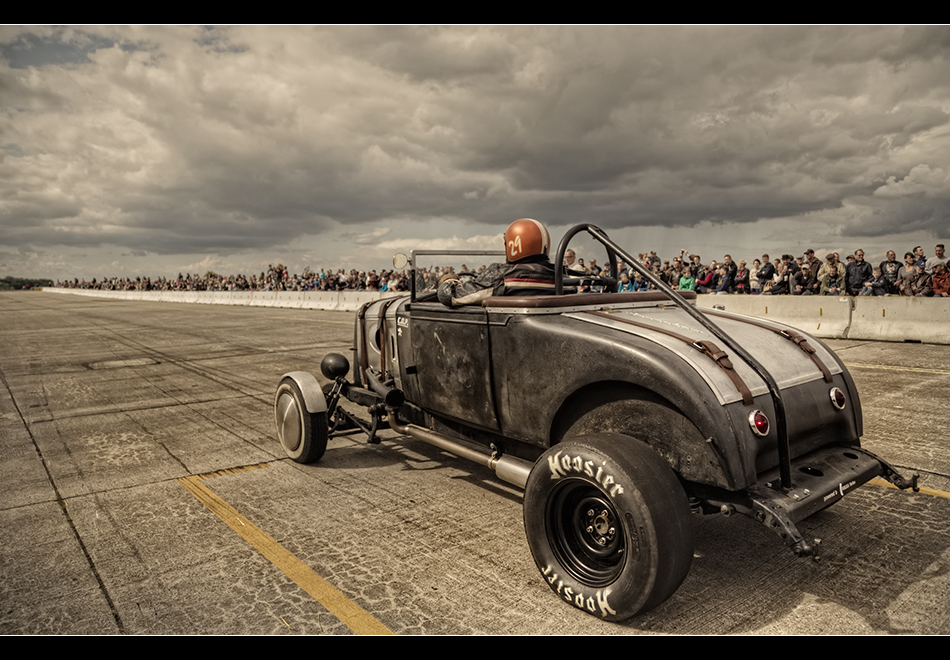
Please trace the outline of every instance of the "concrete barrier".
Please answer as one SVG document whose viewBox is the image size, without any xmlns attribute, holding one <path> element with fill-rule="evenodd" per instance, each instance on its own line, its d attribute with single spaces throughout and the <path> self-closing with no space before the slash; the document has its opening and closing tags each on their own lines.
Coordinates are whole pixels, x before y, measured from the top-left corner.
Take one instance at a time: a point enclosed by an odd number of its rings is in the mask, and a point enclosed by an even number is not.
<svg viewBox="0 0 950 660">
<path fill-rule="evenodd" d="M 916 341 L 943 344 L 950 343 L 950 299 L 898 297 L 856 297 L 852 316 L 852 322 L 847 336 L 851 339 L 858 339 L 888 341 Z"/>
<path fill-rule="evenodd" d="M 285 308 L 301 308 L 305 292 L 299 291 L 286 291 L 282 292 L 275 292 L 274 301 L 274 306 Z"/>
<path fill-rule="evenodd" d="M 950 345 L 950 299 L 889 297 L 774 296 L 760 295 L 700 295 L 697 299 L 697 306 L 709 308 L 717 305 L 730 312 L 768 319 L 795 327 L 818 337 L 881 341 L 914 341 Z M 326 310 L 354 311 L 367 302 L 406 294 L 370 292 L 166 292 L 107 291 L 45 287 L 43 291 L 117 299 L 245 305 Z"/>
<path fill-rule="evenodd" d="M 355 310 L 368 301 L 406 294 L 371 292 L 298 292 L 294 291 L 276 292 L 225 291 L 219 292 L 151 291 L 118 291 L 45 287 L 42 291 L 102 298 L 202 304 L 224 304 L 272 307 L 316 309 L 330 311 L 338 309 Z"/>
<path fill-rule="evenodd" d="M 267 292 L 254 292 L 250 299 L 249 305 L 254 306 L 273 307 L 276 302 L 276 292 L 272 291 Z"/>
<path fill-rule="evenodd" d="M 845 296 L 780 296 L 758 295 L 699 295 L 696 304 L 701 307 L 722 306 L 726 311 L 767 319 L 795 327 L 818 337 L 839 338 L 847 338 L 851 322 L 852 298 Z"/>
<path fill-rule="evenodd" d="M 337 309 L 341 311 L 353 311 L 358 310 L 364 303 L 380 299 L 382 295 L 378 292 L 341 292 Z"/>
<path fill-rule="evenodd" d="M 228 291 L 224 291 L 220 292 L 212 292 L 210 295 L 210 304 L 221 304 L 226 305 L 233 304 L 231 298 L 232 292 Z"/>
<path fill-rule="evenodd" d="M 327 311 L 336 310 L 338 307 L 340 294 L 336 292 L 312 292 L 304 292 L 304 299 L 302 304 L 302 308 L 309 309 L 317 309 Z"/>
<path fill-rule="evenodd" d="M 231 305 L 250 305 L 252 298 L 255 294 L 247 291 L 233 291 L 231 294 Z"/>
</svg>

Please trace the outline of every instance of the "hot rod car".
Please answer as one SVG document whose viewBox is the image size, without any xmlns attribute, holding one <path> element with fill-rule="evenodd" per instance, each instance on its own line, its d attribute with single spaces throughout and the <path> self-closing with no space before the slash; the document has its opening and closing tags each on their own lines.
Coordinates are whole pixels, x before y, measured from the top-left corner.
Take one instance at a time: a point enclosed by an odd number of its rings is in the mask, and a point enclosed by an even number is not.
<svg viewBox="0 0 950 660">
<path fill-rule="evenodd" d="M 612 274 L 619 258 L 654 284 L 658 291 L 617 294 L 615 279 L 581 276 L 557 268 L 554 295 L 488 297 L 478 306 L 450 308 L 414 285 L 410 295 L 369 302 L 357 312 L 353 367 L 344 355 L 327 354 L 321 365 L 325 386 L 307 371 L 285 374 L 275 394 L 278 439 L 291 459 L 305 463 L 321 459 L 330 434 L 364 432 L 374 442 L 381 427 L 421 440 L 492 468 L 500 478 L 524 489 L 524 521 L 528 545 L 545 582 L 562 600 L 606 620 L 621 620 L 654 607 L 673 594 L 688 574 L 694 550 L 693 513 L 745 514 L 771 529 L 800 556 L 814 555 L 816 543 L 803 537 L 796 524 L 879 474 L 902 488 L 916 488 L 916 476 L 905 480 L 886 462 L 861 448 L 862 412 L 855 384 L 842 361 L 825 344 L 791 327 L 695 306 L 695 293 L 673 291 L 594 225 L 577 225 L 563 236 L 554 263 L 561 264 L 572 237 L 584 231 L 605 247 Z M 365 407 L 368 420 L 344 410 L 343 400 Z M 445 252 L 416 251 L 405 261 L 414 267 L 419 258 Z M 569 293 L 575 287 L 603 288 L 602 293 Z"/>
</svg>

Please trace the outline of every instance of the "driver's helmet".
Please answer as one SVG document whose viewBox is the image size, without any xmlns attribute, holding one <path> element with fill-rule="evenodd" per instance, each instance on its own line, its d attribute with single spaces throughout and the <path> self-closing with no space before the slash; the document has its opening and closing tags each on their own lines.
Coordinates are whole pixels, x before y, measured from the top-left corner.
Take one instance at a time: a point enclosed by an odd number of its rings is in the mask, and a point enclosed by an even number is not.
<svg viewBox="0 0 950 660">
<path fill-rule="evenodd" d="M 533 219 L 523 218 L 515 221 L 509 225 L 504 234 L 507 263 L 514 263 L 526 258 L 539 255 L 549 255 L 550 238 L 546 227 L 541 223 Z"/>
</svg>

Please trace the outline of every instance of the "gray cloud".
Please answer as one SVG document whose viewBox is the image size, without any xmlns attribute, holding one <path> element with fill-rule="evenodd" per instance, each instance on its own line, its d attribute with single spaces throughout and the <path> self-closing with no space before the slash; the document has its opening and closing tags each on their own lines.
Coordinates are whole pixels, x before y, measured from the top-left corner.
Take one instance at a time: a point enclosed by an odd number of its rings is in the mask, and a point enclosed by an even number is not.
<svg viewBox="0 0 950 660">
<path fill-rule="evenodd" d="M 769 28 L 585 27 L 59 28 L 0 28 L 0 242 L 7 246 L 118 246 L 125 254 L 220 254 L 277 248 L 311 237 L 352 235 L 357 245 L 380 233 L 381 223 L 442 217 L 487 224 L 486 236 L 513 217 L 533 215 L 561 223 L 585 218 L 607 228 L 646 225 L 693 227 L 704 222 L 789 222 L 823 213 L 842 235 L 858 239 L 895 233 L 895 227 L 945 236 L 948 207 L 949 31 L 942 27 L 781 27 Z"/>
</svg>

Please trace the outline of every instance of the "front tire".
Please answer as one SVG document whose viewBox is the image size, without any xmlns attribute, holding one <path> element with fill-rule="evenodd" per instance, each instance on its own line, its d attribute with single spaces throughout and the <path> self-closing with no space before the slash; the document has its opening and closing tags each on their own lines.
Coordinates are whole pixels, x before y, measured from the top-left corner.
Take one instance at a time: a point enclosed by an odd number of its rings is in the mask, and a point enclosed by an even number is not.
<svg viewBox="0 0 950 660">
<path fill-rule="evenodd" d="M 278 438 L 287 455 L 296 462 L 307 463 L 318 461 L 325 452 L 328 439 L 328 418 L 325 412 L 311 413 L 307 410 L 303 395 L 293 378 L 284 378 L 278 387 L 275 398 L 275 416 Z"/>
<path fill-rule="evenodd" d="M 612 433 L 579 437 L 557 445 L 543 454 L 530 473 L 524 494 L 524 519 L 529 548 L 542 575 L 556 595 L 578 608 L 608 621 L 622 620 L 651 609 L 671 596 L 689 573 L 694 547 L 694 528 L 686 495 L 671 468 L 645 444 L 632 438 Z"/>
</svg>

